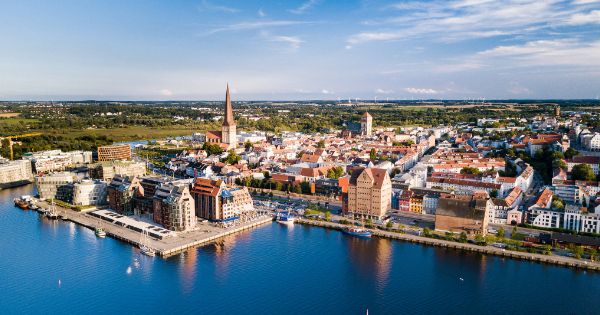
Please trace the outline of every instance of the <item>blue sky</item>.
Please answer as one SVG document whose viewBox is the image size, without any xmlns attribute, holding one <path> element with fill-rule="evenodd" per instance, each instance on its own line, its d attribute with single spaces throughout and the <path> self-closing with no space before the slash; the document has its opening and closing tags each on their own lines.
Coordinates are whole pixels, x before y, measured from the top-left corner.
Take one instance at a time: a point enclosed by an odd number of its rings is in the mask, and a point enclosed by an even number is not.
<svg viewBox="0 0 600 315">
<path fill-rule="evenodd" d="M 217 100 L 222 99 L 226 82 L 231 83 L 234 100 L 330 99 L 367 98 L 389 99 L 558 98 L 597 98 L 600 93 L 600 0 L 505 0 L 387 1 L 372 0 L 222 1 L 81 0 L 39 1 L 0 1 L 0 100 L 28 99 Z"/>
</svg>

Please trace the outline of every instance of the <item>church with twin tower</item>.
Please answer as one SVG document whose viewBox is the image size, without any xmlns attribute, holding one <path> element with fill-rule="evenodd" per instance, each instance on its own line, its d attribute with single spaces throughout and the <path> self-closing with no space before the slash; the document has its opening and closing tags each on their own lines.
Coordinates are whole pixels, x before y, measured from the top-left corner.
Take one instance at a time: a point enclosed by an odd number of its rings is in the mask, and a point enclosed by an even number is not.
<svg viewBox="0 0 600 315">
<path fill-rule="evenodd" d="M 230 94 L 229 84 L 227 84 L 225 103 L 225 108 L 224 119 L 221 131 L 208 131 L 206 135 L 206 141 L 210 143 L 219 143 L 222 147 L 226 145 L 228 149 L 235 149 L 237 145 L 236 124 L 233 113 Z"/>
</svg>

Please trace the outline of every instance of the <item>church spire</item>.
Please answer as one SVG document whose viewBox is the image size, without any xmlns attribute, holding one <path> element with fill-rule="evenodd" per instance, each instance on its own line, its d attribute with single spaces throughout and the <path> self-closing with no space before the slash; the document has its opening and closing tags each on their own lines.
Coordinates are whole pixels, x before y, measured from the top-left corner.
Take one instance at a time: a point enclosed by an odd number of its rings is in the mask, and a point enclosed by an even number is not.
<svg viewBox="0 0 600 315">
<path fill-rule="evenodd" d="M 226 95 L 225 106 L 225 114 L 224 119 L 223 126 L 235 125 L 235 123 L 233 115 L 233 111 L 231 103 L 230 93 L 229 84 L 227 83 Z"/>
</svg>

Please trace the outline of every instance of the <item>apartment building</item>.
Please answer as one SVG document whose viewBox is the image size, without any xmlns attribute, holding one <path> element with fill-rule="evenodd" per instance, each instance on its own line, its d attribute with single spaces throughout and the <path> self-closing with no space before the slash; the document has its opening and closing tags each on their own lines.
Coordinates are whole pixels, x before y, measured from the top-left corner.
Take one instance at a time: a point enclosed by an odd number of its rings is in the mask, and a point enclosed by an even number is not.
<svg viewBox="0 0 600 315">
<path fill-rule="evenodd" d="M 363 217 L 366 219 L 371 219 L 378 220 L 382 219 L 391 208 L 391 203 L 392 187 L 390 178 L 386 170 L 374 168 L 358 168 L 353 171 L 349 180 L 347 206 L 347 214 L 357 217 Z"/>
<path fill-rule="evenodd" d="M 195 213 L 194 201 L 190 193 L 189 187 L 186 183 L 178 185 L 170 183 L 161 184 L 154 192 L 153 201 L 153 216 L 154 222 L 163 225 L 164 228 L 175 231 L 186 231 L 194 228 L 197 221 Z"/>
<path fill-rule="evenodd" d="M 102 162 L 103 161 L 126 160 L 131 160 L 131 146 L 127 144 L 123 144 L 119 145 L 101 146 L 97 148 L 98 161 Z"/>
<path fill-rule="evenodd" d="M 33 181 L 32 167 L 30 162 L 26 160 L 21 160 L 11 161 L 0 158 L 0 188 L 7 188 L 27 184 Z"/>
</svg>

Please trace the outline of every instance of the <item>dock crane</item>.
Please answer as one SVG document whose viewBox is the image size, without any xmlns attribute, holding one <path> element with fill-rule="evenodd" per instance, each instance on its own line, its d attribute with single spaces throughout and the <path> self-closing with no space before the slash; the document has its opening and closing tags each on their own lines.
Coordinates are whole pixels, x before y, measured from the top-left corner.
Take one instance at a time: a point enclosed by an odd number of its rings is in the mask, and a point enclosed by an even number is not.
<svg viewBox="0 0 600 315">
<path fill-rule="evenodd" d="M 8 143 L 10 152 L 10 160 L 12 160 L 14 159 L 13 148 L 13 139 L 15 139 L 27 137 L 41 136 L 43 134 L 41 133 L 29 133 L 25 134 L 13 136 L 0 137 L 0 140 L 8 139 Z"/>
</svg>

